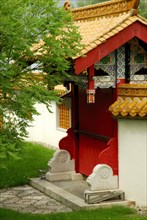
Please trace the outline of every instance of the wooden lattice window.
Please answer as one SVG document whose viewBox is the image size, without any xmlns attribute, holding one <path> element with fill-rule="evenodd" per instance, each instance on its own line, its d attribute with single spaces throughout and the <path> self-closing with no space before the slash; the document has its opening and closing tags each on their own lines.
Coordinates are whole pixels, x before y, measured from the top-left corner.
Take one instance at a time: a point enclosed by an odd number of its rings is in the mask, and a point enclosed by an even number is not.
<svg viewBox="0 0 147 220">
<path fill-rule="evenodd" d="M 68 129 L 70 127 L 71 123 L 70 120 L 71 122 L 70 117 L 70 108 L 66 107 L 64 104 L 60 104 L 59 106 L 58 104 L 58 126 L 59 128 Z"/>
</svg>

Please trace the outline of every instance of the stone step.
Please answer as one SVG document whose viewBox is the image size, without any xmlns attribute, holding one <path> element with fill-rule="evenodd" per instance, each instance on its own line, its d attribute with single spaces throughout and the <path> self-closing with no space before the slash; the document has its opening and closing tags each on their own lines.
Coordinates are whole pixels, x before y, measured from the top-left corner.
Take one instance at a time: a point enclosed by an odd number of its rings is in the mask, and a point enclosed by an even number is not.
<svg viewBox="0 0 147 220">
<path fill-rule="evenodd" d="M 38 178 L 33 178 L 31 179 L 30 180 L 30 185 L 44 193 L 49 196 L 66 205 L 74 210 L 85 209 L 95 208 L 102 207 L 108 207 L 115 205 L 130 205 L 135 203 L 131 201 L 107 201 L 95 204 L 87 204 L 84 200 L 84 191 L 82 192 L 83 194 L 83 199 L 72 193 L 65 189 L 67 184 L 67 190 L 69 187 L 69 182 L 67 181 L 65 181 L 64 185 L 64 189 L 54 184 L 54 182 L 50 182 L 44 179 Z M 71 181 L 70 187 L 71 186 L 72 188 L 72 184 L 74 186 L 79 184 L 79 181 Z M 80 185 L 82 184 L 84 180 L 81 180 L 81 184 Z"/>
</svg>

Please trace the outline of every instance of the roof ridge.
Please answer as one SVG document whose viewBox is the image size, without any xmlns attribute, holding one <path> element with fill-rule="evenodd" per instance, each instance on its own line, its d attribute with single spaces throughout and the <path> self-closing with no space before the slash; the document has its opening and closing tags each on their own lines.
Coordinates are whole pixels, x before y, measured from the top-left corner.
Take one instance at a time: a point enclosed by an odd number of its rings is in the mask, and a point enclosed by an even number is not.
<svg viewBox="0 0 147 220">
<path fill-rule="evenodd" d="M 74 19 L 74 20 L 78 20 L 90 18 L 107 15 L 110 15 L 118 13 L 126 12 L 132 9 L 138 9 L 138 7 L 140 0 L 113 0 L 109 1 L 92 5 L 88 6 L 86 6 L 79 8 L 73 9 L 72 12 Z"/>
</svg>

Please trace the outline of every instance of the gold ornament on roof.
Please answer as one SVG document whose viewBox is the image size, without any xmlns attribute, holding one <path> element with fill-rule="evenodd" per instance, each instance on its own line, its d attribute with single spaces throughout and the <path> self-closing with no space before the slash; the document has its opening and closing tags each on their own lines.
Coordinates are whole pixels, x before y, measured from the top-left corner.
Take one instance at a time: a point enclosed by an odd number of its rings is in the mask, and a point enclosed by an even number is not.
<svg viewBox="0 0 147 220">
<path fill-rule="evenodd" d="M 65 10 L 69 10 L 71 5 L 69 0 L 66 0 L 64 4 L 64 8 Z"/>
</svg>

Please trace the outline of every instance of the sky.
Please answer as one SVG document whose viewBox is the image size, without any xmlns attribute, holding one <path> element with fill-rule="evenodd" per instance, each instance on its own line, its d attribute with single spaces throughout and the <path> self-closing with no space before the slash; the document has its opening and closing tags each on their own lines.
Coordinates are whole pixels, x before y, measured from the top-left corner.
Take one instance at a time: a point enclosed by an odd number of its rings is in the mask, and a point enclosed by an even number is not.
<svg viewBox="0 0 147 220">
<path fill-rule="evenodd" d="M 75 7 L 76 5 L 77 0 L 70 0 L 71 4 L 73 4 Z M 60 5 L 64 5 L 65 1 L 66 0 L 60 0 Z"/>
</svg>

